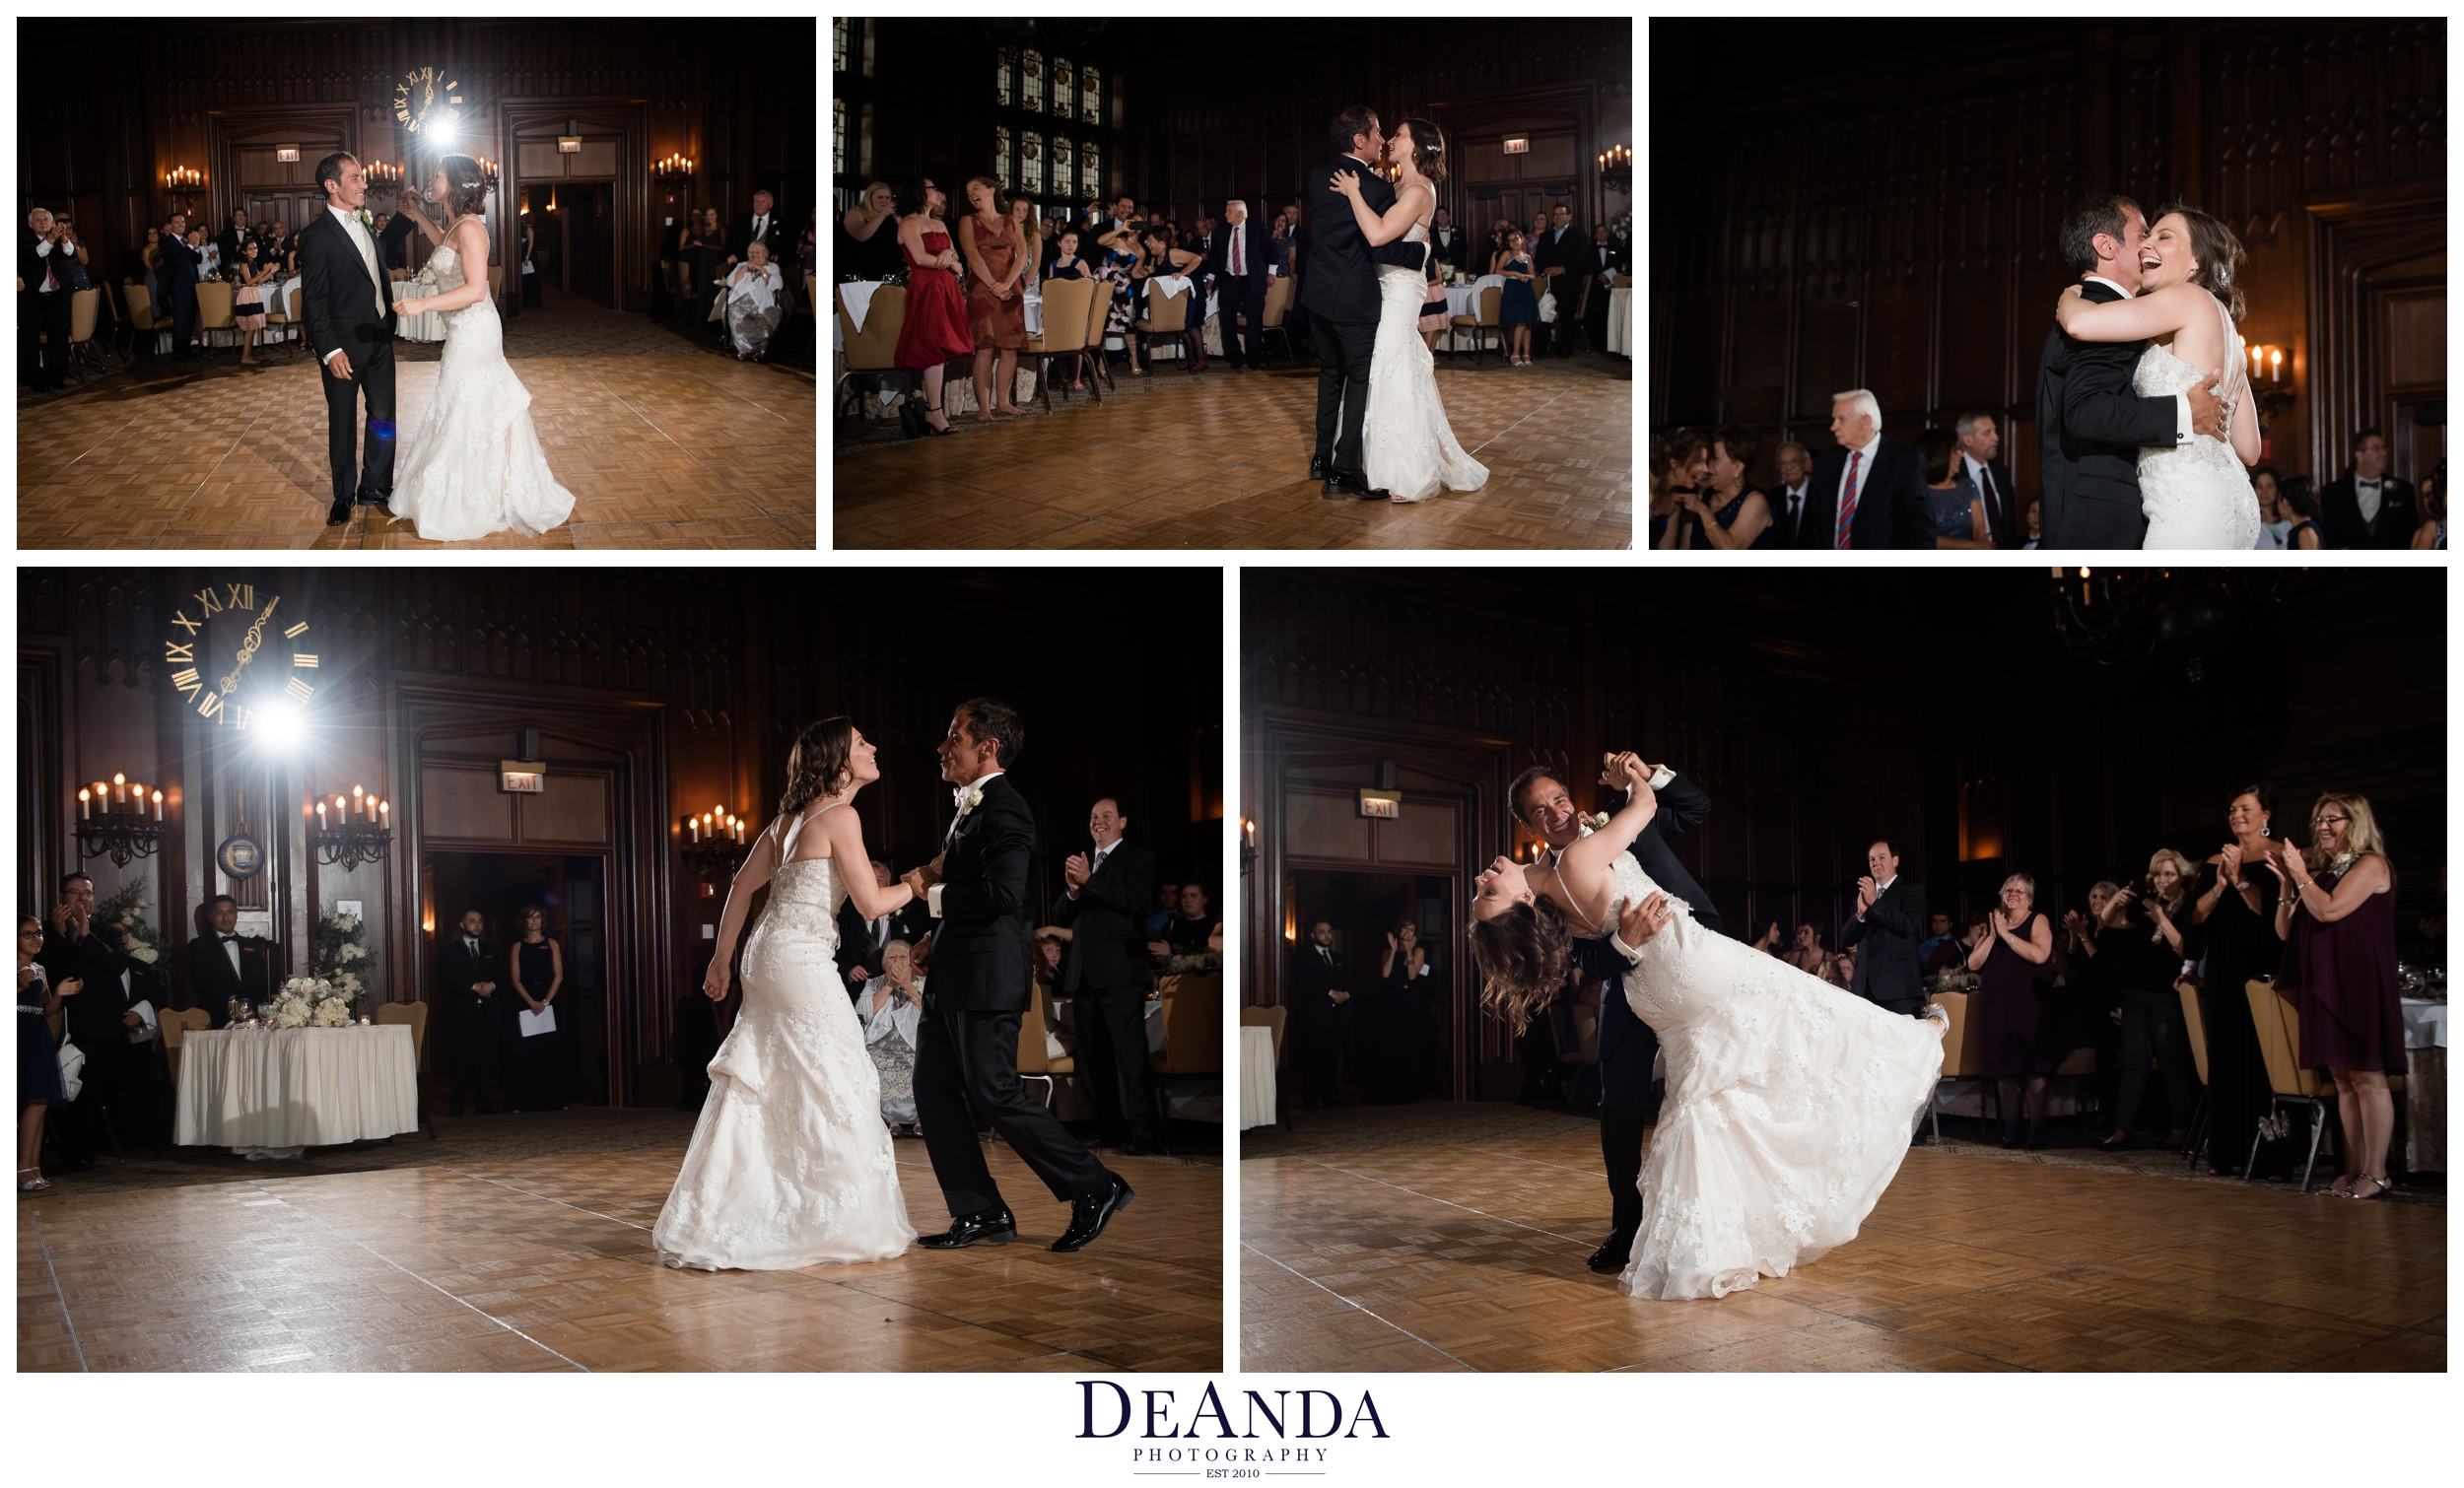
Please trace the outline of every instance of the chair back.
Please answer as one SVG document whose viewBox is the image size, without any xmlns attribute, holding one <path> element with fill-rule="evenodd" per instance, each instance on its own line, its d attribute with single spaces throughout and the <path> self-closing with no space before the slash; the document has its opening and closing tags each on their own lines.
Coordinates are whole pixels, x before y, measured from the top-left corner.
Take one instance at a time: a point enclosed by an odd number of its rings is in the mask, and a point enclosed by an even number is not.
<svg viewBox="0 0 2464 1488">
<path fill-rule="evenodd" d="M 225 281 L 201 282 L 197 287 L 198 317 L 197 326 L 201 331 L 233 327 L 233 287 Z"/>
<path fill-rule="evenodd" d="M 211 1016 L 202 1009 L 168 1009 L 160 1012 L 158 1022 L 163 1039 L 169 1077 L 175 1087 L 179 1077 L 183 1037 L 189 1031 L 205 1031 L 211 1028 Z"/>
<path fill-rule="evenodd" d="M 379 1006 L 375 1016 L 375 1022 L 379 1025 L 402 1024 L 410 1026 L 414 1040 L 414 1067 L 420 1067 L 424 1053 L 424 1036 L 429 1010 L 426 1002 L 387 1002 Z"/>
<path fill-rule="evenodd" d="M 1502 287 L 1492 286 L 1479 291 L 1476 324 L 1493 326 L 1499 323 L 1502 296 Z"/>
<path fill-rule="evenodd" d="M 1223 980 L 1218 973 L 1186 975 L 1168 979 L 1164 992 L 1165 1048 L 1149 1061 L 1156 1070 L 1167 1075 L 1220 1074 L 1222 1067 L 1221 1012 Z"/>
<path fill-rule="evenodd" d="M 2314 1072 L 2299 1066 L 2299 1035 L 2297 1010 L 2277 993 L 2271 982 L 2252 981 L 2244 987 L 2256 1028 L 2271 1090 L 2275 1095 L 2306 1099 L 2318 1095 L 2321 1083 Z"/>
<path fill-rule="evenodd" d="M 300 317 L 300 307 L 303 285 L 295 281 L 288 293 L 288 317 L 296 322 Z"/>
<path fill-rule="evenodd" d="M 1632 286 L 1632 277 L 1628 274 L 1621 273 L 1614 276 L 1614 281 L 1611 288 L 1621 290 L 1630 290 Z"/>
<path fill-rule="evenodd" d="M 397 283 L 406 282 L 409 278 L 409 273 L 407 269 L 396 268 L 387 270 L 388 282 Z"/>
<path fill-rule="evenodd" d="M 1293 281 L 1287 277 L 1278 276 L 1273 280 L 1266 296 L 1260 322 L 1261 328 L 1281 326 L 1284 322 L 1293 297 Z"/>
<path fill-rule="evenodd" d="M 1023 1076 L 1057 1076 L 1074 1073 L 1074 1055 L 1054 1056 L 1051 1052 L 1049 1003 L 1044 989 L 1039 985 L 1031 989 L 1030 1004 L 1021 1017 L 1016 1070 Z"/>
<path fill-rule="evenodd" d="M 1274 1062 L 1280 1067 L 1284 1031 L 1287 1025 L 1289 1009 L 1281 1005 L 1267 1007 L 1244 1006 L 1239 1019 L 1241 1026 L 1262 1026 L 1269 1029 L 1274 1054 Z"/>
<path fill-rule="evenodd" d="M 1941 1078 L 1975 1078 L 1982 1070 L 1982 1019 L 1978 1017 L 1975 999 L 1979 994 L 1963 991 L 1941 991 L 1931 994 L 1931 999 L 1945 1007 L 1950 1021 L 1943 1039 L 1944 1054 Z"/>
<path fill-rule="evenodd" d="M 142 284 L 124 286 L 123 291 L 128 312 L 128 322 L 134 330 L 149 331 L 165 323 L 155 315 L 153 304 L 148 291 Z"/>
<path fill-rule="evenodd" d="M 847 371 L 892 371 L 899 338 L 903 325 L 907 292 L 904 286 L 885 286 L 873 292 L 862 331 L 856 332 L 843 298 L 834 293 L 833 298 L 845 346 Z"/>
<path fill-rule="evenodd" d="M 2186 980 L 2174 983 L 2182 1004 L 2185 1034 L 2190 1045 L 2199 1081 L 2203 1087 L 2211 1083 L 2208 1044 L 2198 985 Z"/>
<path fill-rule="evenodd" d="M 1091 280 L 1047 281 L 1042 290 L 1042 315 L 1043 333 L 1033 344 L 1033 349 L 1045 354 L 1076 352 L 1085 348 L 1088 324 L 1085 306 L 1094 292 Z"/>
<path fill-rule="evenodd" d="M 1118 282 L 1097 279 L 1088 281 L 1094 286 L 1090 298 L 1086 346 L 1101 350 L 1111 309 L 1120 289 Z"/>
<path fill-rule="evenodd" d="M 74 344 L 89 341 L 94 334 L 102 294 L 100 288 L 73 292 L 70 342 Z"/>
<path fill-rule="evenodd" d="M 1151 333 L 1177 333 L 1187 330 L 1187 317 L 1193 289 L 1164 296 L 1159 306 L 1151 292 L 1148 301 L 1150 318 L 1139 327 Z"/>
<path fill-rule="evenodd" d="M 500 292 L 504 270 L 502 265 L 488 267 L 487 275 L 491 300 L 497 298 Z"/>
</svg>

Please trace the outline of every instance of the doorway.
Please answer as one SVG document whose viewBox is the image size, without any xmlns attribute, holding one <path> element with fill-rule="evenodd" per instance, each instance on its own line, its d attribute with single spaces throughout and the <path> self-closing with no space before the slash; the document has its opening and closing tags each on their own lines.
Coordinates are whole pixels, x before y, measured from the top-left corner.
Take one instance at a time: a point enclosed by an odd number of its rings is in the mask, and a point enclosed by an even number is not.
<svg viewBox="0 0 2464 1488">
<path fill-rule="evenodd" d="M 1460 944 L 1451 918 L 1456 887 L 1452 876 L 1297 868 L 1288 875 L 1286 904 L 1309 907 L 1295 927 L 1302 941 L 1316 920 L 1329 920 L 1350 975 L 1352 1015 L 1341 1060 L 1340 1082 L 1350 1088 L 1344 1099 L 1355 1100 L 1378 1084 L 1378 1068 L 1389 1045 L 1416 1046 L 1417 1094 L 1424 1101 L 1451 1101 L 1457 1029 L 1465 1022 L 1456 1016 L 1457 962 L 1469 947 Z M 1429 973 L 1415 996 L 1402 1000 L 1388 993 L 1380 979 L 1389 933 L 1406 919 L 1416 925 L 1429 955 Z"/>
<path fill-rule="evenodd" d="M 469 851 L 428 853 L 422 867 L 423 923 L 429 927 L 428 980 L 433 983 L 436 947 L 455 935 L 462 913 L 476 908 L 486 920 L 483 945 L 493 958 L 506 963 L 520 932 L 515 915 L 524 905 L 538 905 L 546 912 L 545 932 L 562 944 L 566 984 L 557 997 L 560 1030 L 566 1030 L 567 1087 L 572 1105 L 608 1105 L 609 996 L 606 976 L 605 889 L 609 865 L 605 855 Z M 431 1023 L 429 1039 L 439 1051 L 427 1059 L 431 1080 L 443 1080 L 452 1064 L 451 1031 L 443 1019 Z M 501 1086 L 506 1072 L 505 1049 L 514 1036 L 513 1013 L 518 998 L 500 1002 L 499 1057 L 494 1063 Z"/>
<path fill-rule="evenodd" d="M 552 311 L 604 310 L 615 308 L 614 182 L 559 182 L 522 187 L 522 210 L 533 229 L 542 295 L 539 308 Z"/>
</svg>

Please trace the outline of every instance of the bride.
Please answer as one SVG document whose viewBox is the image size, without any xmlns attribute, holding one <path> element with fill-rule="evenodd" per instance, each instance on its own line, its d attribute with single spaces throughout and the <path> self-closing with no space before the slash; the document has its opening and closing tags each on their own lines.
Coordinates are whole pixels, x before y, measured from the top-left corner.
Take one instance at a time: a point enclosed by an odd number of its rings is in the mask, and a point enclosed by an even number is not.
<svg viewBox="0 0 2464 1488">
<path fill-rule="evenodd" d="M 1649 934 L 1622 980 L 1628 1004 L 1659 1036 L 1667 1063 L 1667 1092 L 1639 1180 L 1644 1216 L 1619 1286 L 1628 1294 L 1661 1300 L 1719 1297 L 1811 1262 L 1851 1238 L 1893 1178 L 1940 1072 L 1945 1014 L 1935 1005 L 1923 1020 L 1899 1016 L 1694 922 L 1690 908 L 1653 884 L 1627 849 L 1657 809 L 1647 771 L 1632 753 L 1608 756 L 1601 783 L 1626 786 L 1628 801 L 1605 826 L 1564 848 L 1554 864 L 1526 867 L 1502 856 L 1477 879 L 1472 944 L 1487 1006 L 1521 1032 L 1562 987 L 1572 935 L 1605 937 L 1627 905 L 1644 905 Z"/>
<path fill-rule="evenodd" d="M 2262 518 L 2247 468 L 2260 458 L 2260 435 L 2250 405 L 2242 343 L 2234 327 L 2244 315 L 2244 301 L 2235 279 L 2245 251 L 2230 230 L 2202 211 L 2177 203 L 2162 209 L 2142 249 L 2143 288 L 2136 297 L 2099 305 L 2085 301 L 2077 284 L 2065 291 L 2055 312 L 2063 331 L 2080 340 L 2112 343 L 2151 340 L 2137 365 L 2133 389 L 2143 397 L 2178 393 L 2202 382 L 2214 369 L 2226 369 L 2219 394 L 2225 400 L 2228 441 L 2199 435 L 2186 444 L 2142 449 L 2138 464 L 2142 498 L 2149 524 L 2143 546 L 2150 550 L 2249 550 L 2256 542 Z"/>
<path fill-rule="evenodd" d="M 425 199 L 447 207 L 452 218 L 443 233 L 418 209 L 405 212 L 436 246 L 427 265 L 437 275 L 436 294 L 398 303 L 397 314 L 444 313 L 446 331 L 441 371 L 419 437 L 407 441 L 390 507 L 395 517 L 412 519 L 421 538 L 434 541 L 473 540 L 509 528 L 536 537 L 568 521 L 575 499 L 550 470 L 529 412 L 531 396 L 504 357 L 501 320 L 488 293 L 486 229 L 480 213 L 488 189 L 476 160 L 449 154 L 442 160 Z"/>
<path fill-rule="evenodd" d="M 1378 266 L 1381 304 L 1363 422 L 1363 464 L 1367 487 L 1388 490 L 1395 503 L 1418 503 L 1434 497 L 1441 483 L 1448 489 L 1469 492 L 1484 485 L 1489 472 L 1466 453 L 1453 435 L 1433 377 L 1433 358 L 1416 327 L 1426 296 L 1425 256 L 1429 222 L 1435 206 L 1434 182 L 1444 179 L 1443 140 L 1435 126 L 1414 118 L 1399 125 L 1390 145 L 1401 171 L 1395 205 L 1380 219 L 1361 197 L 1358 172 L 1337 171 L 1333 188 L 1350 201 L 1365 243 L 1373 247 L 1399 239 L 1424 245 L 1424 262 L 1416 267 Z"/>
<path fill-rule="evenodd" d="M 850 899 L 867 919 L 895 913 L 914 898 L 906 886 L 876 887 L 852 798 L 879 777 L 874 747 L 842 715 L 807 726 L 790 751 L 787 791 L 731 884 L 704 990 L 714 1002 L 726 996 L 731 955 L 753 894 L 768 883 L 772 896 L 744 950 L 742 1011 L 709 1067 L 713 1084 L 676 1183 L 651 1234 L 664 1264 L 697 1269 L 776 1270 L 896 1257 L 916 1240 L 895 1170 L 890 1133 L 880 1118 L 877 1074 L 835 961 L 837 910 Z"/>
</svg>

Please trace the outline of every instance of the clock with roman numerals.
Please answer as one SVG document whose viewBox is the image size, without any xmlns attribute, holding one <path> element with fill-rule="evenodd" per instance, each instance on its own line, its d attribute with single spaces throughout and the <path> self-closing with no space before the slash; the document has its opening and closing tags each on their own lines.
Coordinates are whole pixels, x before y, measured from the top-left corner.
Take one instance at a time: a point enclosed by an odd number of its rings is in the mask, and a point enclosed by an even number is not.
<svg viewBox="0 0 2464 1488">
<path fill-rule="evenodd" d="M 184 703 L 208 721 L 246 730 L 254 714 L 276 701 L 304 707 L 313 698 L 320 665 L 320 655 L 308 649 L 309 629 L 304 613 L 286 612 L 282 596 L 260 592 L 245 581 L 211 584 L 184 598 L 172 617 L 165 650 L 166 669 Z"/>
</svg>

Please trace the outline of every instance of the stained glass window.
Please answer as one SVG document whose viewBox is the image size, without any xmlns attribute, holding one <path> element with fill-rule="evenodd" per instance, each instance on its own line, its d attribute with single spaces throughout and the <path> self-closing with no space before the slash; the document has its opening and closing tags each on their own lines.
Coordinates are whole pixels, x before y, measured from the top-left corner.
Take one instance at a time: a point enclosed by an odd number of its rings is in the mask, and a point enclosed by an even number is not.
<svg viewBox="0 0 2464 1488">
<path fill-rule="evenodd" d="M 1102 111 L 1100 100 L 1101 82 L 1100 70 L 1092 66 L 1084 68 L 1081 76 L 1082 105 L 1080 116 L 1084 122 L 1099 125 L 1103 123 Z"/>
<path fill-rule="evenodd" d="M 1023 66 L 1023 107 L 1030 111 L 1042 111 L 1044 107 L 1045 86 L 1043 55 L 1037 50 L 1030 47 L 1024 51 Z"/>
<path fill-rule="evenodd" d="M 843 174 L 847 171 L 846 155 L 846 140 L 847 112 L 845 101 L 834 98 L 834 174 Z"/>
<path fill-rule="evenodd" d="M 996 93 L 998 105 L 1005 107 L 1013 105 L 1012 75 L 1017 60 L 1013 48 L 1003 47 L 996 49 Z"/>
<path fill-rule="evenodd" d="M 1073 122 L 1077 119 L 1075 83 L 1076 75 L 1069 59 L 1057 56 L 1053 59 L 1051 71 L 1051 112 L 1057 119 Z"/>
<path fill-rule="evenodd" d="M 1093 141 L 1087 141 L 1081 152 L 1081 169 L 1084 194 L 1091 199 L 1101 197 L 1105 190 L 1101 169 L 1101 146 Z"/>
<path fill-rule="evenodd" d="M 1043 193 L 1044 170 L 1041 138 L 1035 131 L 1028 131 L 1022 135 L 1020 145 L 1022 189 L 1028 196 L 1039 196 Z"/>
<path fill-rule="evenodd" d="M 1068 196 L 1075 178 L 1073 143 L 1065 136 L 1054 135 L 1051 144 L 1052 158 L 1050 177 L 1052 194 L 1061 197 Z"/>
<path fill-rule="evenodd" d="M 849 41 L 851 21 L 847 18 L 834 18 L 834 72 L 845 72 L 848 67 Z"/>
<path fill-rule="evenodd" d="M 1012 130 L 1005 124 L 996 125 L 995 134 L 994 162 L 992 173 L 1005 181 L 1015 179 L 1012 149 Z M 963 194 L 956 200 L 963 201 Z"/>
</svg>

